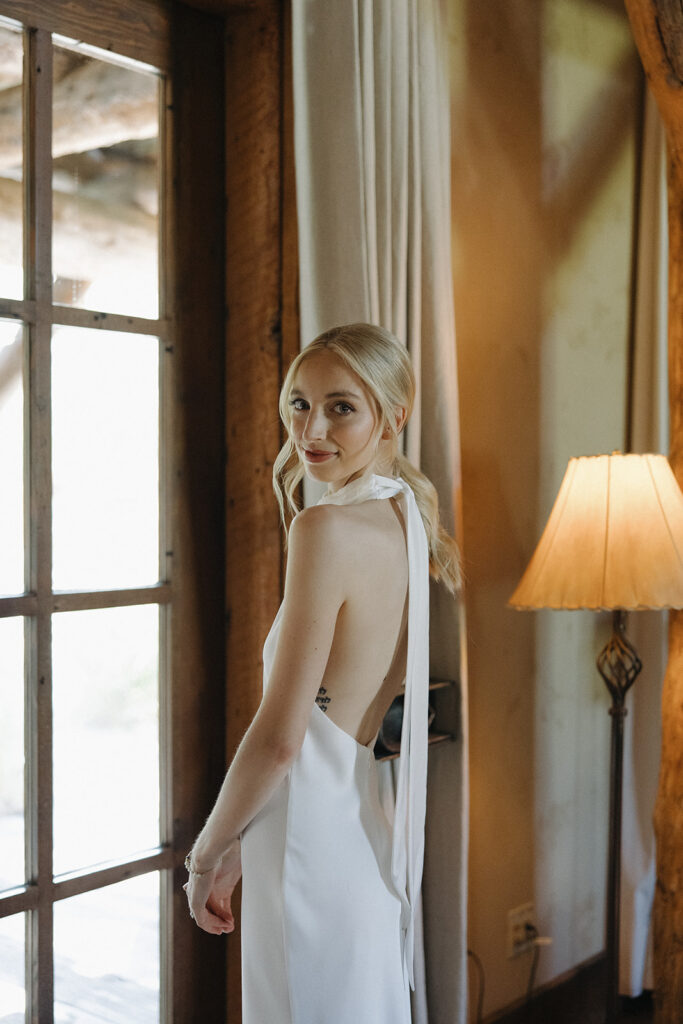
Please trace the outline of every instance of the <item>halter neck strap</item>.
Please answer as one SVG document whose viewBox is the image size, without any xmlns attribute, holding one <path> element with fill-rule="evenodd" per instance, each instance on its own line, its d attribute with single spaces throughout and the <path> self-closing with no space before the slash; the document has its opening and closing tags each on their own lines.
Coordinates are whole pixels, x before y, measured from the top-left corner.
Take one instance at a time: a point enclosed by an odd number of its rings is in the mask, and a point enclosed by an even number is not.
<svg viewBox="0 0 683 1024">
<path fill-rule="evenodd" d="M 428 546 L 423 522 L 412 489 L 401 477 L 391 478 L 372 474 L 357 478 L 335 492 L 324 495 L 318 504 L 354 504 L 369 500 L 399 496 L 405 520 L 409 574 L 408 589 L 408 630 L 404 706 L 392 842 L 391 878 L 402 903 L 401 923 L 404 971 L 414 990 L 414 919 L 421 884 L 424 853 L 424 829 L 426 805 L 428 729 L 429 645 L 429 571 Z"/>
<path fill-rule="evenodd" d="M 396 495 L 405 488 L 410 489 L 403 479 L 386 477 L 375 474 L 367 474 L 352 480 L 337 491 L 329 492 L 323 495 L 317 504 L 354 504 L 373 499 L 386 498 Z"/>
</svg>

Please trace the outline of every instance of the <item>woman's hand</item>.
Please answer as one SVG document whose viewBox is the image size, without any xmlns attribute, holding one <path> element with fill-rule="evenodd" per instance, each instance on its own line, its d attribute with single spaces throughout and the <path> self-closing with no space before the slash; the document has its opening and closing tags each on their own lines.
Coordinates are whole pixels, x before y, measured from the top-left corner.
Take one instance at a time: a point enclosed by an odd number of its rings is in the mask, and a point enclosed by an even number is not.
<svg viewBox="0 0 683 1024">
<path fill-rule="evenodd" d="M 235 926 L 231 906 L 231 895 L 241 875 L 241 863 L 239 842 L 235 842 L 216 866 L 208 872 L 200 874 L 191 871 L 188 881 L 183 888 L 187 895 L 190 913 L 199 927 L 211 934 L 221 935 L 232 932 Z"/>
<path fill-rule="evenodd" d="M 242 874 L 240 843 L 236 841 L 228 852 L 224 855 L 216 873 L 213 886 L 211 890 L 207 905 L 210 911 L 229 925 L 229 932 L 234 929 L 234 918 L 231 905 L 232 894 Z"/>
</svg>

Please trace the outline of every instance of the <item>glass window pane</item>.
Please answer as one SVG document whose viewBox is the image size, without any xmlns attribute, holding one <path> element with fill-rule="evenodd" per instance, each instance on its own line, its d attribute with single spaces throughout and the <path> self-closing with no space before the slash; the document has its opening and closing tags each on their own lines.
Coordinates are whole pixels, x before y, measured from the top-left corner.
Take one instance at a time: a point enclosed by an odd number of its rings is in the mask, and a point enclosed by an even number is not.
<svg viewBox="0 0 683 1024">
<path fill-rule="evenodd" d="M 23 884 L 25 879 L 24 852 L 24 619 L 12 617 L 0 620 L 0 890 Z"/>
<path fill-rule="evenodd" d="M 23 42 L 21 32 L 5 23 L 0 21 L 0 89 L 2 93 L 2 117 L 0 121 L 0 296 L 8 298 L 21 298 L 23 294 L 23 208 L 22 183 L 23 165 L 22 142 L 22 110 Z"/>
<path fill-rule="evenodd" d="M 155 74 L 103 60 L 67 48 L 55 47 L 53 109 L 53 250 L 54 300 L 63 304 L 147 317 L 158 316 L 158 149 L 159 79 Z"/>
<path fill-rule="evenodd" d="M 55 994 L 55 1024 L 149 1024 L 159 1022 L 159 878 L 157 873 L 144 875 L 58 902 L 54 906 Z"/>
<path fill-rule="evenodd" d="M 53 698 L 54 872 L 59 874 L 113 859 L 125 858 L 159 844 L 158 653 L 159 607 L 150 605 L 56 614 L 53 618 Z"/>
<path fill-rule="evenodd" d="M 26 923 L 24 914 L 18 914 L 0 919 L 0 1024 L 25 1024 L 25 945 Z"/>
<path fill-rule="evenodd" d="M 0 320 L 0 567 L 0 594 L 16 594 L 24 591 L 23 445 L 24 441 L 23 327 L 15 322 Z"/>
<path fill-rule="evenodd" d="M 55 328 L 52 347 L 53 395 L 53 581 L 56 589 L 112 589 L 154 584 L 159 578 L 158 535 L 159 390 L 158 339 L 96 330 Z"/>
</svg>

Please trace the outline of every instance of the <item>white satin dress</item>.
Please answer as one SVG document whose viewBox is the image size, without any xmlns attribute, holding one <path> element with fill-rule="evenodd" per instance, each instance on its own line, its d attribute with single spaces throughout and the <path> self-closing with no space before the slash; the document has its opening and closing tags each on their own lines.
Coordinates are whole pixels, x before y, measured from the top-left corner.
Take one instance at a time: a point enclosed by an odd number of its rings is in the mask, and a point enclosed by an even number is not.
<svg viewBox="0 0 683 1024">
<path fill-rule="evenodd" d="M 404 481 L 375 475 L 357 480 L 321 499 L 321 503 L 350 504 L 397 495 L 406 527 L 409 574 L 408 629 L 404 709 L 394 822 L 390 825 L 379 800 L 376 764 L 371 746 L 363 746 L 336 725 L 315 703 L 302 747 L 289 772 L 272 797 L 242 833 L 242 990 L 243 1024 L 411 1024 L 409 985 L 413 988 L 414 914 L 422 877 L 426 796 L 428 707 L 428 556 L 426 535 L 412 490 Z M 280 608 L 264 646 L 264 689 L 267 685 L 278 639 Z"/>
</svg>

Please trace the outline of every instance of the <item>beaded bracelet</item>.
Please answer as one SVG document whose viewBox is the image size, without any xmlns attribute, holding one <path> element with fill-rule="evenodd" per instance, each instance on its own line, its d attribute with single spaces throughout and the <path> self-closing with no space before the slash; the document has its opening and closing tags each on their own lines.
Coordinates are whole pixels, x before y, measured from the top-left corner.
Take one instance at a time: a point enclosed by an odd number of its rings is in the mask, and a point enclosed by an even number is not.
<svg viewBox="0 0 683 1024">
<path fill-rule="evenodd" d="M 191 861 L 191 853 L 188 853 L 185 858 L 184 865 L 188 872 L 198 877 L 204 876 L 212 872 L 215 868 L 215 866 L 207 870 L 200 872 L 193 868 Z"/>
</svg>

